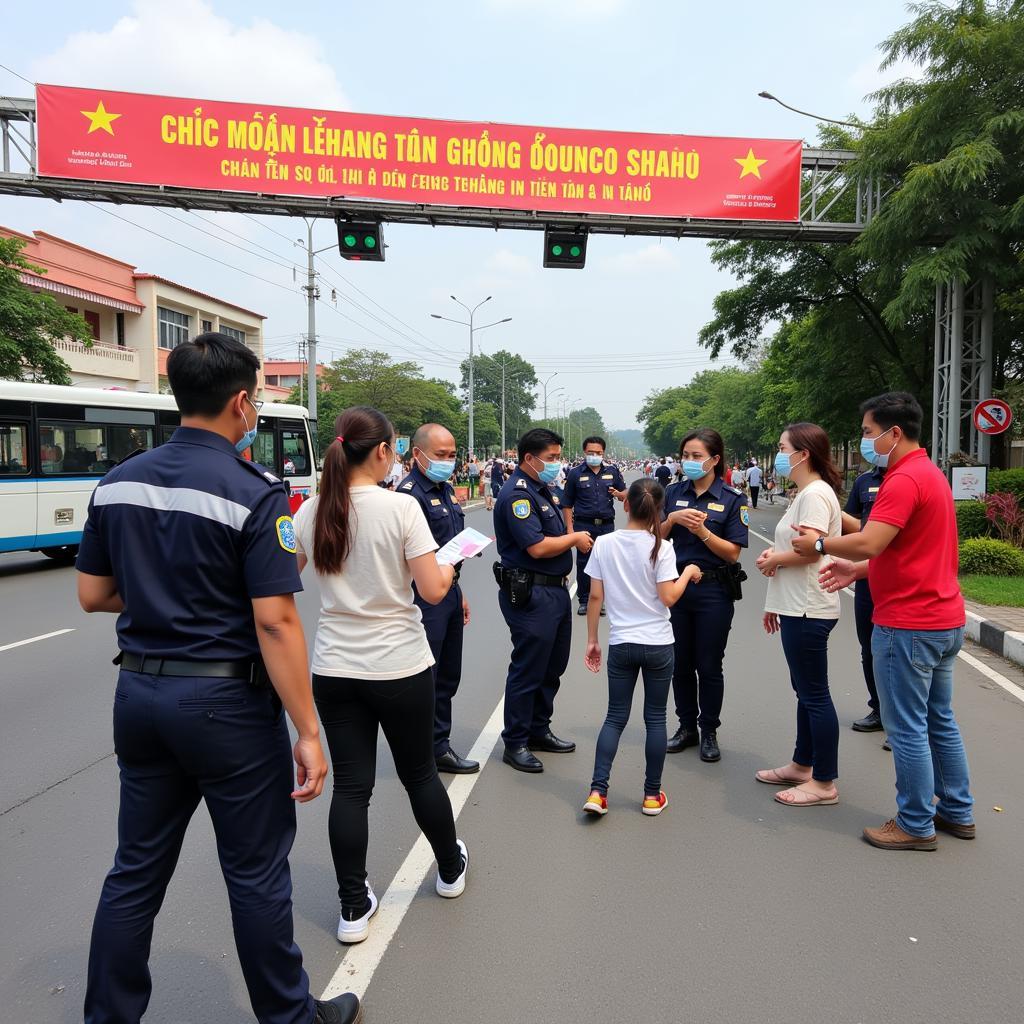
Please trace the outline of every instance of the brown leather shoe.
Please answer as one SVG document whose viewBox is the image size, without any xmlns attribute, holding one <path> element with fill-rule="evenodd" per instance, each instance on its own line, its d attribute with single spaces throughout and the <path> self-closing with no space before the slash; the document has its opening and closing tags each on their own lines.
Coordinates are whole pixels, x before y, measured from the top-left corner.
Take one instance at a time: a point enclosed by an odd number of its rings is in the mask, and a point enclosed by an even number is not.
<svg viewBox="0 0 1024 1024">
<path fill-rule="evenodd" d="M 976 833 L 976 829 L 975 824 L 962 824 L 951 822 L 936 813 L 934 817 L 934 825 L 936 829 L 947 833 L 964 840 L 974 840 Z"/>
<path fill-rule="evenodd" d="M 863 833 L 864 838 L 868 843 L 877 848 L 889 850 L 910 850 L 933 851 L 938 847 L 934 832 L 930 837 L 918 837 L 907 833 L 898 826 L 895 820 L 891 819 L 878 828 L 864 828 Z"/>
</svg>

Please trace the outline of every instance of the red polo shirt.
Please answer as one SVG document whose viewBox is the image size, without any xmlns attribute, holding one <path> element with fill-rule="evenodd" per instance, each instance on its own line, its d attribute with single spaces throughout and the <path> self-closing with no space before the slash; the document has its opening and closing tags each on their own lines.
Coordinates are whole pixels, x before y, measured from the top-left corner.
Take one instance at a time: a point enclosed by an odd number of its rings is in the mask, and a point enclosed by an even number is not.
<svg viewBox="0 0 1024 1024">
<path fill-rule="evenodd" d="M 965 625 L 965 607 L 958 581 L 958 538 L 954 504 L 950 486 L 941 470 L 929 458 L 923 448 L 908 454 L 887 470 L 871 512 L 870 520 L 898 527 L 900 531 L 883 553 L 869 561 L 869 582 L 874 605 L 873 622 L 881 626 L 917 630 L 943 630 Z"/>
</svg>

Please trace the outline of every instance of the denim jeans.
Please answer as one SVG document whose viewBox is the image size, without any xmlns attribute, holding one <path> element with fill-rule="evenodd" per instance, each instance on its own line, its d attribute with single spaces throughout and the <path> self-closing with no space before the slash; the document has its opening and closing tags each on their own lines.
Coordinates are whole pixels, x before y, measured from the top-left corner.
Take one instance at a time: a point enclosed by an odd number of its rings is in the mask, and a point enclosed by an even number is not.
<svg viewBox="0 0 1024 1024">
<path fill-rule="evenodd" d="M 907 834 L 930 837 L 934 832 L 934 812 L 957 824 L 973 823 L 973 800 L 970 793 L 968 764 L 960 732 L 952 710 L 953 665 L 963 641 L 964 627 L 948 630 L 910 630 L 875 625 L 872 642 L 875 676 L 881 714 L 892 748 L 896 773 L 897 823 Z"/>
<path fill-rule="evenodd" d="M 667 742 L 666 709 L 674 662 L 674 646 L 624 643 L 609 646 L 607 663 L 609 698 L 608 711 L 597 741 L 592 789 L 607 795 L 610 772 L 622 732 L 629 718 L 633 695 L 639 672 L 643 672 L 644 694 L 643 714 L 646 727 L 646 772 L 644 788 L 645 795 L 659 795 Z"/>
<path fill-rule="evenodd" d="M 828 638 L 838 620 L 780 615 L 782 645 L 788 663 L 792 685 L 797 697 L 797 732 L 793 763 L 812 767 L 812 777 L 818 782 L 830 782 L 838 777 L 839 724 L 828 683 Z"/>
</svg>

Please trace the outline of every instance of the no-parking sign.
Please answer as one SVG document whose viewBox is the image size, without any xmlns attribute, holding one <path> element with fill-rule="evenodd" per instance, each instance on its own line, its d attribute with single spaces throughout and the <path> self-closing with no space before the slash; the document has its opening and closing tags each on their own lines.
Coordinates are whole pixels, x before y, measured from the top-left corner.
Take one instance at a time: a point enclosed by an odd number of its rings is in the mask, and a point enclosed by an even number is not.
<svg viewBox="0 0 1024 1024">
<path fill-rule="evenodd" d="M 1013 420 L 1012 412 L 1008 404 L 1000 399 L 991 398 L 980 401 L 975 408 L 973 414 L 973 421 L 975 426 L 980 432 L 990 435 L 997 435 L 1007 430 Z"/>
</svg>

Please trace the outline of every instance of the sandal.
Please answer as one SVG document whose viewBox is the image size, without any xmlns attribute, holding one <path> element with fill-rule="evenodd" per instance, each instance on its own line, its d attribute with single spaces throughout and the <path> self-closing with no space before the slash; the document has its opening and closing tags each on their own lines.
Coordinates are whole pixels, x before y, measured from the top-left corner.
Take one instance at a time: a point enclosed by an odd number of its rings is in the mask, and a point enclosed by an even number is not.
<svg viewBox="0 0 1024 1024">
<path fill-rule="evenodd" d="M 809 779 L 785 776 L 781 773 L 780 769 L 773 768 L 758 771 L 755 775 L 756 781 L 770 785 L 793 786 L 800 785 L 810 780 Z"/>
<path fill-rule="evenodd" d="M 834 788 L 832 796 L 824 796 L 809 790 L 798 787 L 794 787 L 776 794 L 775 801 L 786 806 L 803 807 L 822 805 L 836 805 L 839 801 L 838 791 Z M 792 798 L 787 798 L 787 794 L 792 794 Z"/>
</svg>

